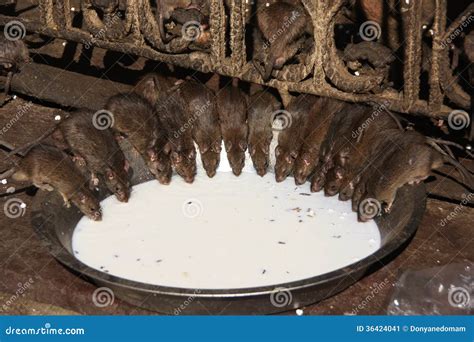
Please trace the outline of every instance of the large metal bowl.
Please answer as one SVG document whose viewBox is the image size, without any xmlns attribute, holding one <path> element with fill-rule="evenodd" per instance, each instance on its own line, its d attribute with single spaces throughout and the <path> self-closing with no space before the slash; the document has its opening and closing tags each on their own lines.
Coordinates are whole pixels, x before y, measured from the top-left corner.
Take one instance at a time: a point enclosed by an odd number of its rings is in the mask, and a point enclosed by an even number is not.
<svg viewBox="0 0 474 342">
<path fill-rule="evenodd" d="M 314 303 L 340 292 L 364 276 L 371 266 L 381 260 L 386 262 L 400 252 L 415 232 L 425 210 L 425 187 L 421 186 L 406 186 L 399 191 L 391 213 L 376 219 L 381 235 L 381 248 L 371 255 L 348 266 L 329 273 L 298 281 L 270 286 L 239 289 L 219 290 L 208 289 L 198 290 L 157 286 L 124 279 L 95 270 L 82 263 L 74 257 L 72 247 L 72 237 L 74 229 L 82 215 L 77 209 L 64 207 L 61 197 L 55 193 L 39 192 L 35 199 L 32 215 L 32 225 L 42 241 L 57 260 L 71 270 L 84 276 L 97 285 L 110 288 L 118 298 L 143 308 L 168 314 L 253 314 L 267 314 L 293 309 Z M 150 180 L 151 176 L 144 171 L 142 162 L 127 153 L 135 172 L 132 183 L 137 184 Z M 287 296 L 279 302 L 279 296 Z M 101 199 L 105 198 L 105 193 L 101 193 Z M 312 259 L 307 262 L 317 262 Z"/>
</svg>

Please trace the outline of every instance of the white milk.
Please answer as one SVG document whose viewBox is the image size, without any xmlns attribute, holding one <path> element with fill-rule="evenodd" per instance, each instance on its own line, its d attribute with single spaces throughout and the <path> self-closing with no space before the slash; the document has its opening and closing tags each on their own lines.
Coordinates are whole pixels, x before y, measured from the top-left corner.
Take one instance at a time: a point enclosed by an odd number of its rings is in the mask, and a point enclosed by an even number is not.
<svg viewBox="0 0 474 342">
<path fill-rule="evenodd" d="M 293 178 L 289 178 L 284 182 L 276 184 L 273 173 L 262 178 L 251 172 L 245 172 L 238 178 L 231 173 L 220 171 L 212 180 L 200 169 L 194 184 L 187 184 L 176 175 L 169 186 L 163 186 L 154 180 L 134 187 L 129 203 L 120 203 L 112 196 L 103 201 L 103 222 L 97 222 L 84 218 L 78 223 L 73 236 L 73 247 L 76 257 L 88 266 L 122 278 L 157 285 L 195 289 L 228 289 L 275 285 L 312 277 L 336 270 L 353 263 L 375 252 L 380 247 L 380 235 L 375 222 L 358 223 L 356 214 L 351 211 L 350 202 L 341 202 L 335 197 L 327 198 L 322 193 L 310 194 L 308 183 L 302 186 L 295 186 Z M 228 170 L 224 155 L 220 170 Z M 251 162 L 245 167 L 251 171 Z"/>
</svg>

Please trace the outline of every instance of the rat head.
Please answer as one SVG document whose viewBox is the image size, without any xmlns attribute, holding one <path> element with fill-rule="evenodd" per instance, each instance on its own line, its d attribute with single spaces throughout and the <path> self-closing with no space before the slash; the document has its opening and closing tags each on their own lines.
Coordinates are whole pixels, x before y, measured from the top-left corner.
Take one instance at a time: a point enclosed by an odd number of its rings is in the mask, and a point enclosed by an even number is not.
<svg viewBox="0 0 474 342">
<path fill-rule="evenodd" d="M 265 143 L 261 142 L 250 143 L 249 149 L 250 155 L 255 169 L 258 175 L 262 177 L 266 174 L 269 164 L 269 145 Z"/>
<path fill-rule="evenodd" d="M 354 193 L 355 184 L 359 183 L 360 177 L 361 176 L 356 176 L 354 179 L 350 180 L 345 180 L 341 186 L 339 194 L 339 200 L 344 201 L 351 199 Z"/>
<path fill-rule="evenodd" d="M 389 211 L 395 199 L 398 189 L 407 184 L 418 184 L 430 176 L 432 169 L 437 167 L 442 163 L 441 158 L 437 152 L 433 150 L 430 146 L 422 144 L 412 144 L 405 149 L 397 151 L 390 159 L 385 168 L 385 173 L 375 180 L 374 195 L 380 202 L 386 204 L 386 211 Z"/>
<path fill-rule="evenodd" d="M 328 171 L 328 173 L 326 177 L 326 181 L 324 187 L 324 191 L 326 196 L 333 196 L 337 194 L 338 193 L 342 183 L 344 175 L 345 172 L 343 168 L 339 166 L 335 166 L 335 167 Z"/>
<path fill-rule="evenodd" d="M 281 182 L 285 180 L 289 176 L 293 170 L 296 160 L 298 156 L 298 151 L 294 149 L 289 148 L 289 149 L 284 148 L 278 145 L 275 150 L 276 161 L 275 170 L 275 177 L 277 182 Z"/>
<path fill-rule="evenodd" d="M 196 174 L 196 152 L 193 144 L 188 147 L 181 147 L 174 149 L 171 153 L 171 161 L 174 168 L 179 175 L 188 183 L 192 183 Z"/>
<path fill-rule="evenodd" d="M 301 185 L 305 183 L 308 178 L 313 171 L 318 159 L 318 153 L 317 151 L 310 153 L 309 151 L 305 151 L 299 155 L 297 159 L 295 164 L 294 173 L 295 181 L 297 185 Z"/>
<path fill-rule="evenodd" d="M 224 139 L 225 141 L 225 147 L 227 154 L 228 160 L 234 174 L 234 175 L 238 176 L 240 175 L 245 164 L 245 152 L 247 148 L 247 142 L 246 135 L 242 134 L 240 135 L 235 135 L 228 140 Z"/>
<path fill-rule="evenodd" d="M 169 155 L 170 151 L 168 144 L 160 151 L 158 151 L 157 148 L 152 148 L 148 149 L 147 153 L 148 157 L 147 161 L 147 165 L 150 171 L 161 184 L 166 185 L 170 183 L 172 174 L 171 160 Z"/>
<path fill-rule="evenodd" d="M 109 168 L 105 172 L 105 182 L 108 189 L 113 193 L 114 193 L 117 199 L 122 202 L 128 202 L 130 192 L 129 191 L 129 183 L 127 178 L 123 178 L 119 177 L 118 173 Z"/>
<path fill-rule="evenodd" d="M 71 200 L 78 208 L 81 212 L 89 218 L 95 221 L 100 221 L 102 218 L 102 214 L 100 205 L 97 199 L 93 196 L 91 192 L 84 188 L 75 193 Z"/>
<path fill-rule="evenodd" d="M 220 161 L 221 145 L 221 141 L 216 141 L 211 144 L 207 143 L 201 144 L 199 147 L 203 166 L 206 171 L 207 175 L 211 178 L 215 176 L 217 168 L 219 165 Z"/>
</svg>

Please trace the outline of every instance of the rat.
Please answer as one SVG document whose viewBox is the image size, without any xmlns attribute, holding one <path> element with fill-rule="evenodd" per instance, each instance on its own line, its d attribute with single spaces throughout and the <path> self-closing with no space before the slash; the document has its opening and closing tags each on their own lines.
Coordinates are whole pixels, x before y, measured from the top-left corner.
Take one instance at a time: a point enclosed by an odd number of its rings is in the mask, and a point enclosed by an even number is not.
<svg viewBox="0 0 474 342">
<path fill-rule="evenodd" d="M 147 166 L 151 172 L 161 184 L 167 185 L 171 182 L 172 171 L 170 157 L 170 148 L 167 135 L 163 125 L 156 114 L 154 107 L 143 97 L 135 93 L 123 93 L 115 95 L 108 99 L 105 109 L 111 113 L 113 118 L 113 123 L 112 128 L 120 140 L 120 135 L 124 135 L 145 161 Z"/>
<path fill-rule="evenodd" d="M 7 39 L 3 34 L 0 38 L 0 69 L 1 73 L 7 75 L 6 84 L 5 82 L 4 92 L 0 101 L 0 106 L 6 102 L 9 91 L 10 91 L 11 83 L 14 73 L 18 72 L 24 64 L 28 64 L 31 60 L 29 56 L 29 51 L 25 44 L 22 40 L 11 40 Z"/>
<path fill-rule="evenodd" d="M 153 106 L 155 105 L 158 99 L 159 94 L 168 90 L 173 86 L 173 82 L 168 78 L 158 73 L 154 72 L 153 73 L 149 73 L 139 79 L 133 90 L 135 93 L 140 95 L 147 100 Z"/>
<path fill-rule="evenodd" d="M 210 14 L 210 0 L 157 0 L 157 9 L 158 25 L 162 41 L 166 44 L 170 42 L 175 36 L 167 37 L 166 34 L 165 25 L 165 21 L 169 20 L 173 12 L 179 9 L 188 10 L 196 10 L 201 13 L 204 17 L 208 17 Z M 186 17 L 198 19 L 202 18 L 191 11 L 192 13 Z M 177 16 L 185 17 L 182 13 Z"/>
<path fill-rule="evenodd" d="M 219 116 L 217 111 L 215 94 L 206 86 L 195 80 L 187 80 L 180 86 L 180 90 L 187 105 L 188 114 L 192 119 L 192 136 L 199 148 L 204 169 L 209 177 L 214 177 L 220 162 L 220 158 L 222 139 L 219 120 Z"/>
<path fill-rule="evenodd" d="M 97 186 L 99 181 L 98 176 L 103 177 L 107 187 L 116 197 L 120 202 L 127 202 L 130 194 L 130 184 L 128 178 L 129 164 L 110 130 L 100 130 L 95 127 L 93 123 L 93 112 L 86 110 L 78 110 L 65 120 L 59 124 L 57 132 L 53 133 L 53 137 L 65 142 L 71 150 L 75 158 L 81 162 L 91 173 L 93 186 Z"/>
<path fill-rule="evenodd" d="M 381 168 L 381 166 L 385 156 L 392 152 L 392 148 L 396 146 L 394 142 L 403 137 L 404 132 L 396 128 L 380 131 L 370 139 L 363 139 L 357 147 L 357 152 L 354 157 L 350 162 L 346 170 L 340 170 L 339 173 L 340 181 L 336 182 L 336 185 L 339 189 L 339 200 L 344 201 L 351 199 L 353 195 L 355 187 L 359 182 L 363 173 L 368 173 L 367 168 Z"/>
<path fill-rule="evenodd" d="M 278 144 L 275 150 L 276 161 L 275 170 L 275 177 L 277 182 L 281 182 L 287 178 L 292 172 L 297 158 L 298 158 L 301 147 L 303 143 L 309 119 L 319 100 L 318 96 L 303 94 L 292 99 L 286 110 L 282 112 L 282 119 L 286 121 L 282 130 L 278 136 Z"/>
<path fill-rule="evenodd" d="M 267 173 L 269 162 L 270 146 L 273 136 L 273 129 L 272 127 L 274 114 L 281 108 L 281 103 L 268 91 L 261 90 L 257 92 L 250 97 L 248 111 L 248 126 L 249 130 L 248 141 L 249 152 L 255 169 L 258 175 L 262 177 Z"/>
<path fill-rule="evenodd" d="M 336 147 L 337 151 L 333 156 L 333 161 L 334 167 L 328 172 L 324 188 L 326 196 L 333 196 L 338 193 L 344 180 L 344 175 L 350 172 L 350 168 L 356 168 L 364 163 L 364 159 L 373 154 L 373 152 L 377 147 L 378 143 L 383 141 L 385 136 L 386 131 L 398 130 L 403 133 L 402 125 L 393 114 L 387 111 L 382 107 L 376 107 L 370 110 L 367 106 L 367 113 L 362 117 L 357 129 L 352 131 L 350 136 L 344 136 L 347 142 Z"/>
<path fill-rule="evenodd" d="M 234 78 L 231 83 L 218 91 L 217 98 L 217 105 L 222 135 L 228 159 L 234 175 L 239 176 L 245 164 L 245 152 L 247 148 L 248 127 L 247 122 L 247 99 L 246 95 L 238 86 L 238 79 Z"/>
<path fill-rule="evenodd" d="M 304 33 L 313 34 L 312 22 L 301 4 L 293 4 L 285 2 L 276 2 L 257 10 L 257 25 L 265 42 L 260 52 L 253 60 L 254 65 L 261 75 L 264 81 L 269 80 L 273 69 L 280 69 L 302 48 L 305 40 Z"/>
<path fill-rule="evenodd" d="M 311 192 L 317 192 L 323 189 L 326 179 L 326 175 L 329 170 L 333 168 L 334 164 L 334 157 L 348 142 L 352 134 L 357 128 L 362 118 L 367 115 L 367 107 L 362 105 L 346 103 L 335 113 L 323 142 L 321 145 L 319 156 L 319 161 L 311 181 Z"/>
<path fill-rule="evenodd" d="M 43 144 L 39 144 L 30 149 L 28 153 L 19 161 L 17 166 L 3 174 L 2 177 L 7 177 L 11 176 L 15 181 L 27 181 L 31 182 L 40 189 L 50 191 L 54 190 L 61 194 L 65 204 L 69 208 L 71 202 L 85 215 L 91 219 L 97 221 L 103 219 L 99 202 L 85 185 L 87 181 L 76 167 L 70 158 L 63 152 L 55 147 Z"/>
<path fill-rule="evenodd" d="M 193 140 L 193 118 L 184 100 L 184 97 L 179 85 L 172 88 L 166 93 L 161 95 L 158 100 L 156 107 L 157 113 L 166 131 L 169 141 L 170 155 L 172 165 L 178 174 L 188 183 L 192 183 L 197 172 L 196 159 L 196 152 Z"/>
<path fill-rule="evenodd" d="M 313 172 L 318 164 L 321 145 L 326 135 L 332 120 L 336 112 L 340 110 L 345 104 L 344 102 L 324 97 L 321 97 L 318 101 L 310 118 L 301 149 L 295 163 L 294 174 L 296 184 L 299 185 L 303 184 Z"/>
<path fill-rule="evenodd" d="M 435 139 L 427 138 L 416 132 L 406 132 L 404 138 L 391 156 L 386 159 L 383 165 L 383 173 L 374 174 L 366 180 L 364 195 L 361 198 L 360 203 L 366 198 L 375 198 L 384 208 L 384 212 L 389 213 L 395 200 L 398 189 L 407 184 L 413 185 L 420 183 L 430 176 L 432 170 L 440 168 L 445 163 L 453 165 L 460 173 L 469 188 L 473 189 L 473 182 L 472 175 L 457 161 L 439 146 Z M 367 219 L 360 215 L 362 214 L 359 209 L 359 219 L 363 221 Z"/>
</svg>

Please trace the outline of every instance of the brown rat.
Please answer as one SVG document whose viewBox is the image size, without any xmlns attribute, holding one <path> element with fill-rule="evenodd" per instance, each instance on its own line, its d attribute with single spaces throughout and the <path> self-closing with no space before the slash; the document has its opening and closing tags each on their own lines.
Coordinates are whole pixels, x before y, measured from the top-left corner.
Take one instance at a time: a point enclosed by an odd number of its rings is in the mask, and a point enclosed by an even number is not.
<svg viewBox="0 0 474 342">
<path fill-rule="evenodd" d="M 261 75 L 264 81 L 269 80 L 273 69 L 281 69 L 287 61 L 294 57 L 303 44 L 305 32 L 312 35 L 313 31 L 311 20 L 301 4 L 293 4 L 285 2 L 276 2 L 267 6 L 259 8 L 257 12 L 257 21 L 258 27 L 265 42 L 259 53 L 255 56 L 253 61 L 254 65 Z"/>
<path fill-rule="evenodd" d="M 113 121 L 112 129 L 116 132 L 126 137 L 132 145 L 140 154 L 145 161 L 149 169 L 161 184 L 170 184 L 172 173 L 169 151 L 168 138 L 162 124 L 157 116 L 153 107 L 146 99 L 135 93 L 129 93 L 127 94 L 119 94 L 112 97 L 107 101 L 106 110 L 112 113 Z"/>
<path fill-rule="evenodd" d="M 311 181 L 311 191 L 315 192 L 319 191 L 323 188 L 326 181 L 326 174 L 334 165 L 334 156 L 343 148 L 347 145 L 353 131 L 357 129 L 362 118 L 367 115 L 367 107 L 362 105 L 346 103 L 334 115 L 326 135 L 320 149 L 319 161 Z"/>
<path fill-rule="evenodd" d="M 124 156 L 112 133 L 109 129 L 99 129 L 94 126 L 94 113 L 87 110 L 77 110 L 70 117 L 59 124 L 58 132 L 67 144 L 74 156 L 84 161 L 87 168 L 91 173 L 94 181 L 99 174 L 103 178 L 108 189 L 117 196 L 118 201 L 127 202 L 130 194 L 130 186 L 128 176 L 129 165 Z M 57 137 L 59 134 L 52 134 Z"/>
<path fill-rule="evenodd" d="M 296 159 L 294 171 L 295 183 L 299 185 L 303 184 L 313 172 L 318 164 L 321 145 L 327 133 L 333 117 L 345 104 L 344 102 L 324 97 L 321 97 L 315 107 L 310 117 L 301 149 L 297 159 Z"/>
<path fill-rule="evenodd" d="M 71 201 L 84 215 L 98 222 L 102 217 L 100 205 L 98 201 L 86 185 L 87 181 L 76 167 L 70 158 L 65 153 L 54 147 L 46 145 L 40 144 L 32 148 L 23 159 L 21 159 L 14 171 L 12 178 L 18 181 L 29 181 L 42 190 L 55 191 L 59 192 L 63 198 L 66 206 L 69 207 Z"/>
<path fill-rule="evenodd" d="M 192 183 L 197 172 L 196 161 L 196 152 L 193 140 L 192 132 L 193 128 L 193 118 L 185 102 L 179 86 L 171 88 L 171 90 L 159 97 L 156 107 L 157 113 L 166 131 L 169 143 L 171 161 L 172 165 L 178 174 L 188 183 Z"/>
<path fill-rule="evenodd" d="M 251 158 L 258 175 L 263 176 L 267 173 L 269 162 L 270 145 L 273 135 L 272 123 L 275 112 L 281 108 L 281 103 L 268 91 L 258 91 L 250 97 L 248 111 L 248 124 L 249 130 L 248 141 L 248 145 Z"/>
<path fill-rule="evenodd" d="M 245 152 L 247 148 L 248 127 L 247 122 L 247 97 L 238 86 L 238 80 L 234 78 L 232 85 L 228 85 L 218 91 L 217 98 L 217 108 L 219 116 L 221 131 L 228 159 L 233 172 L 236 176 L 240 175 L 245 163 Z"/>
<path fill-rule="evenodd" d="M 144 98 L 149 101 L 150 104 L 154 106 L 156 103 L 160 94 L 170 89 L 173 85 L 172 80 L 158 73 L 154 72 L 153 73 L 149 73 L 144 76 L 138 81 L 133 90 L 136 93 L 140 95 Z"/>
<path fill-rule="evenodd" d="M 356 129 L 351 132 L 350 136 L 344 135 L 345 141 L 335 147 L 336 152 L 332 155 L 334 167 L 328 172 L 324 188 L 326 196 L 335 196 L 339 191 L 341 186 L 345 179 L 344 174 L 349 173 L 351 168 L 356 168 L 362 166 L 366 158 L 371 155 L 379 143 L 384 142 L 385 132 L 399 129 L 402 133 L 400 122 L 382 106 L 378 106 L 373 108 L 367 107 L 367 112 L 362 117 Z"/>
<path fill-rule="evenodd" d="M 30 62 L 29 52 L 26 46 L 22 40 L 11 40 L 6 38 L 3 34 L 0 38 L 0 70 L 2 74 L 6 74 L 7 78 L 4 89 L 4 92 L 0 101 L 0 106 L 4 104 L 10 90 L 11 82 L 14 73 L 18 72 L 23 65 Z"/>
<path fill-rule="evenodd" d="M 292 172 L 303 143 L 309 119 L 315 107 L 319 100 L 318 96 L 302 94 L 292 99 L 286 110 L 281 113 L 282 118 L 285 122 L 282 130 L 278 136 L 278 145 L 275 150 L 276 161 L 275 168 L 275 177 L 277 182 L 281 182 L 287 178 Z"/>
<path fill-rule="evenodd" d="M 157 0 L 157 4 L 158 12 L 157 10 L 158 23 L 160 34 L 162 40 L 165 44 L 170 42 L 175 36 L 167 37 L 165 27 L 165 21 L 169 20 L 173 12 L 178 9 L 191 10 L 196 10 L 200 12 L 203 16 L 210 16 L 210 0 Z M 191 13 L 191 17 L 199 19 L 196 15 Z"/>
<path fill-rule="evenodd" d="M 417 184 L 423 181 L 430 176 L 432 170 L 439 168 L 445 163 L 455 166 L 460 172 L 468 187 L 472 189 L 473 185 L 472 179 L 472 175 L 453 158 L 437 145 L 433 139 L 424 137 L 416 132 L 406 132 L 406 137 L 401 141 L 397 150 L 387 159 L 383 166 L 383 174 L 379 174 L 371 177 L 367 182 L 365 192 L 361 199 L 360 204 L 364 199 L 371 198 L 376 199 L 380 204 L 385 206 L 384 211 L 389 213 L 395 200 L 398 189 L 407 184 Z M 362 221 L 366 220 L 359 209 L 359 217 Z"/>
<path fill-rule="evenodd" d="M 214 93 L 203 84 L 195 80 L 188 80 L 180 85 L 180 90 L 187 105 L 188 114 L 192 120 L 192 136 L 199 148 L 204 169 L 209 177 L 213 177 L 216 173 L 217 167 L 219 166 L 222 140 L 219 119 L 216 104 L 216 99 Z"/>
<path fill-rule="evenodd" d="M 357 148 L 357 152 L 348 164 L 346 168 L 340 171 L 340 183 L 336 183 L 336 185 L 340 191 L 339 194 L 339 199 L 345 201 L 352 198 L 355 188 L 359 182 L 363 174 L 370 172 L 369 168 L 381 169 L 383 164 L 384 157 L 391 153 L 392 148 L 396 146 L 396 141 L 403 137 L 404 132 L 398 129 L 388 129 L 377 133 L 377 134 L 369 139 L 367 138 L 361 140 Z"/>
</svg>

